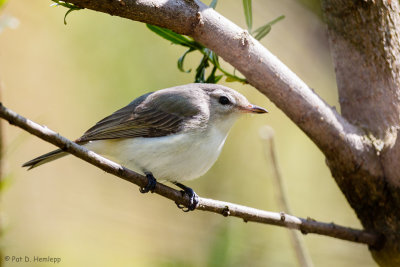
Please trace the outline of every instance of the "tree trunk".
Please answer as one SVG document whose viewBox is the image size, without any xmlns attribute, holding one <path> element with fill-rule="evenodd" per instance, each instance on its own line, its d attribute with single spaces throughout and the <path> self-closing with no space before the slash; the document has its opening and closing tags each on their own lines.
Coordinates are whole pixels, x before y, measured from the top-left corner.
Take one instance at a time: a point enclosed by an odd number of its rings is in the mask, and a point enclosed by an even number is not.
<svg viewBox="0 0 400 267">
<path fill-rule="evenodd" d="M 322 6 L 328 29 L 332 56 L 334 61 L 342 116 L 365 131 L 365 138 L 372 140 L 380 166 L 381 172 L 372 173 L 359 170 L 348 172 L 342 167 L 328 159 L 328 164 L 336 181 L 365 228 L 383 234 L 382 248 L 370 248 L 374 259 L 382 266 L 400 266 L 400 142 L 398 138 L 400 115 L 400 71 L 399 67 L 400 57 L 400 12 L 399 1 L 381 0 L 322 0 Z"/>
</svg>

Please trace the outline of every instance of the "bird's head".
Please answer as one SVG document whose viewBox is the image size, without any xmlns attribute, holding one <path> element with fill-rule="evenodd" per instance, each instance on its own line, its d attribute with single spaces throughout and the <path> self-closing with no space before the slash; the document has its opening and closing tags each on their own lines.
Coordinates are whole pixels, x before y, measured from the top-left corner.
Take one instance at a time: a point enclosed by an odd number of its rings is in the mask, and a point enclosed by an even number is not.
<svg viewBox="0 0 400 267">
<path fill-rule="evenodd" d="M 210 98 L 210 113 L 222 119 L 230 117 L 236 117 L 241 114 L 249 113 L 258 114 L 267 113 L 268 111 L 261 107 L 252 104 L 241 94 L 234 90 L 227 87 L 221 86 L 217 86 L 207 90 L 206 91 Z"/>
</svg>

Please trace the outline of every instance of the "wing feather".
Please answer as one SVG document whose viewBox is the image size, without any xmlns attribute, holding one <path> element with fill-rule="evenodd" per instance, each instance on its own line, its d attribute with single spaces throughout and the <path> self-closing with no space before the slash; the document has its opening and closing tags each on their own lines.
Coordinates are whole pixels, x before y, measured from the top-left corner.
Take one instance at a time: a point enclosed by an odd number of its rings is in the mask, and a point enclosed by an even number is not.
<svg viewBox="0 0 400 267">
<path fill-rule="evenodd" d="M 187 121 L 201 114 L 201 109 L 190 102 L 191 98 L 187 99 L 185 94 L 180 95 L 158 94 L 157 92 L 144 95 L 138 98 L 125 107 L 118 110 L 109 116 L 101 120 L 95 125 L 85 132 L 83 136 L 78 139 L 77 142 L 84 142 L 96 140 L 141 137 L 158 137 L 173 134 L 181 130 Z"/>
</svg>

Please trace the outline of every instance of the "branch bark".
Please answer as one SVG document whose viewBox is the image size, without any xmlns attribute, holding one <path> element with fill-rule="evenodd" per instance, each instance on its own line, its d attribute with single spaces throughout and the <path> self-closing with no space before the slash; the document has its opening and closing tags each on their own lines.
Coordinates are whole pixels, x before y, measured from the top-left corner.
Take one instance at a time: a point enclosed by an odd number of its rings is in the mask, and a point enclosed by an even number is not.
<svg viewBox="0 0 400 267">
<path fill-rule="evenodd" d="M 342 226 L 332 223 L 323 223 L 309 218 L 305 219 L 286 214 L 282 212 L 280 213 L 265 211 L 231 203 L 215 200 L 200 197 L 197 209 L 216 213 L 225 216 L 231 216 L 241 218 L 246 222 L 255 222 L 274 225 L 299 230 L 304 234 L 313 233 L 364 244 L 368 244 L 370 246 L 379 247 L 382 243 L 381 237 L 374 233 Z M 49 129 L 21 116 L 13 111 L 7 108 L 0 103 L 0 117 L 6 120 L 11 124 L 23 129 L 28 132 L 42 139 L 103 170 L 136 185 L 143 187 L 147 184 L 147 178 L 120 165 L 100 156 L 73 142 Z M 180 192 L 157 182 L 154 192 L 173 201 L 178 204 L 188 205 L 189 201 L 188 197 Z"/>
<path fill-rule="evenodd" d="M 400 266 L 400 168 L 399 164 L 400 154 L 400 142 L 399 138 L 400 120 L 400 70 L 399 66 L 400 58 L 400 1 L 367 0 L 363 1 L 323 0 L 323 11 L 328 28 L 332 57 L 334 61 L 342 114 L 348 121 L 365 129 L 373 141 L 378 158 L 376 162 L 381 165 L 382 173 L 373 174 L 360 172 L 348 173 L 334 163 L 330 163 L 332 172 L 337 182 L 366 229 L 374 229 L 386 236 L 386 245 L 381 251 L 373 251 L 374 258 L 381 266 Z"/>
</svg>

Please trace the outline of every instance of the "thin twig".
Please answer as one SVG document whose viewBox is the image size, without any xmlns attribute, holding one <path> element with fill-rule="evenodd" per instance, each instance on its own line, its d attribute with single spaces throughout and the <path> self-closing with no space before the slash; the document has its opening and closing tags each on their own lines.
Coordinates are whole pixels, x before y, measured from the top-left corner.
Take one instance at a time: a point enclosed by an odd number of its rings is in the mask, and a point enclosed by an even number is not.
<svg viewBox="0 0 400 267">
<path fill-rule="evenodd" d="M 292 213 L 288 200 L 286 187 L 280 171 L 276 154 L 275 149 L 274 136 L 274 132 L 272 128 L 268 126 L 264 126 L 261 130 L 260 134 L 262 139 L 264 139 L 266 148 L 264 150 L 267 158 L 271 160 L 273 173 L 273 179 L 275 183 L 275 188 L 278 190 L 275 190 L 278 201 L 278 205 L 280 209 L 287 213 Z M 292 230 L 289 231 L 293 248 L 296 254 L 297 259 L 300 266 L 305 267 L 312 267 L 313 263 L 305 245 L 304 240 L 297 231 Z"/>
<path fill-rule="evenodd" d="M 214 200 L 200 197 L 199 200 L 198 210 L 208 211 L 220 214 L 224 216 L 232 216 L 242 218 L 245 222 L 249 221 L 286 227 L 292 229 L 300 230 L 303 234 L 313 233 L 364 244 L 372 246 L 377 246 L 381 241 L 379 235 L 362 230 L 350 228 L 330 223 L 319 222 L 309 218 L 305 219 L 282 213 L 270 212 L 222 201 Z M 96 154 L 58 134 L 53 131 L 30 120 L 25 118 L 4 106 L 0 102 L 0 116 L 6 120 L 11 124 L 21 128 L 45 141 L 51 143 L 69 153 L 105 171 L 141 187 L 147 185 L 147 178 L 122 166 Z M 181 192 L 157 182 L 154 192 L 175 202 L 187 206 L 189 203 L 189 198 Z"/>
</svg>

